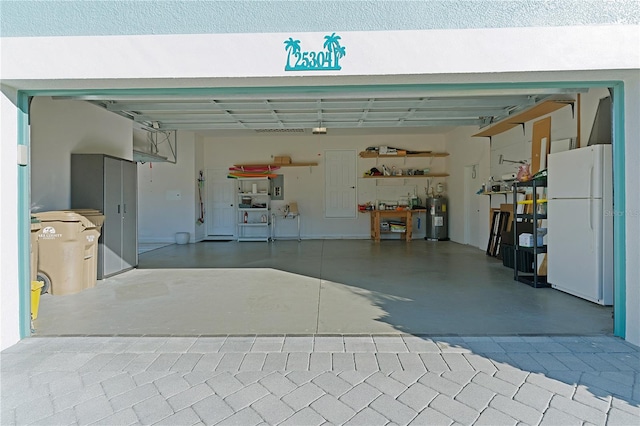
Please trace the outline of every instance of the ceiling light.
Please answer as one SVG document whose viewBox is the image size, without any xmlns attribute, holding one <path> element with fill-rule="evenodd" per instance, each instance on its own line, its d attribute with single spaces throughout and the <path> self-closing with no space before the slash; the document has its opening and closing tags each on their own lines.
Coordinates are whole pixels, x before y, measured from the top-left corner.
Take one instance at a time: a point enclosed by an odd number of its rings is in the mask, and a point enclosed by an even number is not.
<svg viewBox="0 0 640 426">
<path fill-rule="evenodd" d="M 326 134 L 327 132 L 327 128 L 325 127 L 314 127 L 316 128 L 312 128 L 312 133 L 315 134 Z"/>
</svg>

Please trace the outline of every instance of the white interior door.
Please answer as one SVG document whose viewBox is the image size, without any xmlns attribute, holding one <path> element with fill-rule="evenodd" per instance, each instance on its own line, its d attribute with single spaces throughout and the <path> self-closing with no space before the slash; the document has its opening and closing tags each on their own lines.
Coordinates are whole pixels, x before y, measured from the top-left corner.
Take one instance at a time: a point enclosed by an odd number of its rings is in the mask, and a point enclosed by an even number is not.
<svg viewBox="0 0 640 426">
<path fill-rule="evenodd" d="M 227 169 L 210 169 L 206 171 L 206 186 L 207 209 L 206 214 L 207 236 L 214 239 L 218 238 L 222 239 L 230 238 L 234 238 L 235 234 L 235 180 L 227 178 Z"/>
<path fill-rule="evenodd" d="M 328 218 L 351 218 L 356 217 L 357 212 L 356 205 L 357 203 L 356 198 L 357 194 L 356 187 L 356 152 L 353 150 L 327 150 L 325 153 L 325 216 Z"/>
<path fill-rule="evenodd" d="M 479 165 L 465 166 L 465 222 L 464 233 L 465 243 L 474 247 L 480 247 L 479 238 L 480 214 L 480 196 L 476 194 L 481 185 L 478 175 Z"/>
</svg>

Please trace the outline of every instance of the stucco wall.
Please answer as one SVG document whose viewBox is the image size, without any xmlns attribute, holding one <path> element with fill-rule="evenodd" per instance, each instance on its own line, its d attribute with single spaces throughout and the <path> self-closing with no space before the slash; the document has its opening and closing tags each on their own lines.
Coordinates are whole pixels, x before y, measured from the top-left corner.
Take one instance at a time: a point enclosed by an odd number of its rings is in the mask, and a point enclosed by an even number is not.
<svg viewBox="0 0 640 426">
<path fill-rule="evenodd" d="M 572 0 L 545 2 L 530 0 L 506 1 L 494 0 L 364 1 L 215 1 L 201 0 L 160 2 L 120 1 L 99 2 L 85 1 L 58 1 L 36 2 L 4 0 L 2 5 L 3 21 L 2 31 L 4 36 L 172 34 L 279 32 L 291 31 L 296 32 L 323 31 L 330 27 L 342 31 L 374 31 L 516 27 L 579 25 L 624 24 L 637 23 L 640 19 L 640 10 L 633 0 L 612 1 Z"/>
</svg>

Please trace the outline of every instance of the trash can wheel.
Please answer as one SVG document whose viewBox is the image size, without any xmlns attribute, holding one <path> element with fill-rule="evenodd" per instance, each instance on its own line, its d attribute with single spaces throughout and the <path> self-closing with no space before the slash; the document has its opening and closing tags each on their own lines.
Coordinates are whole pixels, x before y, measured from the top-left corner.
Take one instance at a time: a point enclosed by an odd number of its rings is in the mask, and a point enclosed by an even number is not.
<svg viewBox="0 0 640 426">
<path fill-rule="evenodd" d="M 51 281 L 49 277 L 43 272 L 38 272 L 36 280 L 44 283 L 43 287 L 41 289 L 41 294 L 43 294 L 48 293 L 51 286 Z"/>
</svg>

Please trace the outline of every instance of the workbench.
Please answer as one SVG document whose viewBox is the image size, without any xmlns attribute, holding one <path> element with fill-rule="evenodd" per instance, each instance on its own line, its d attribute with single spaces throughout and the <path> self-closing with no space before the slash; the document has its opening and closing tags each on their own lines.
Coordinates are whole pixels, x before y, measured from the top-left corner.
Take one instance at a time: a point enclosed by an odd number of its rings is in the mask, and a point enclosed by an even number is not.
<svg viewBox="0 0 640 426">
<path fill-rule="evenodd" d="M 407 242 L 411 241 L 412 236 L 413 216 L 412 215 L 427 211 L 424 209 L 415 209 L 411 210 L 369 210 L 371 222 L 371 238 L 376 242 L 380 242 L 380 235 L 383 233 L 401 234 Z M 381 231 L 381 219 L 388 219 L 393 218 L 398 219 L 405 224 L 405 232 L 387 231 Z"/>
</svg>

